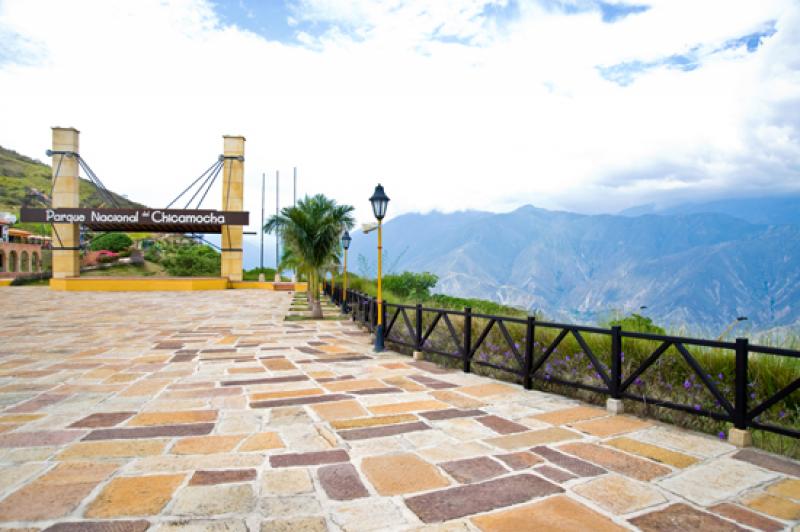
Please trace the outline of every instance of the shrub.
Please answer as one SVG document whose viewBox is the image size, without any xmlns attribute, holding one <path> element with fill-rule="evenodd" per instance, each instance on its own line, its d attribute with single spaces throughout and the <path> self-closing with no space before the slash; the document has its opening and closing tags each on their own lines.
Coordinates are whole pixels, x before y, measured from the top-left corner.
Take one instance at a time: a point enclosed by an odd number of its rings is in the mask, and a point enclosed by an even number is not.
<svg viewBox="0 0 800 532">
<path fill-rule="evenodd" d="M 174 247 L 167 251 L 160 262 L 171 276 L 220 276 L 220 254 L 208 246 L 195 244 L 189 244 Z"/>
<path fill-rule="evenodd" d="M 109 250 L 115 252 L 123 251 L 133 245 L 132 239 L 127 235 L 123 233 L 107 233 L 95 238 L 91 241 L 90 248 L 92 251 L 103 250 Z"/>
<path fill-rule="evenodd" d="M 388 290 L 404 298 L 409 298 L 419 300 L 427 298 L 430 294 L 430 289 L 434 287 L 438 281 L 438 276 L 427 272 L 422 273 L 404 272 L 403 273 L 386 275 L 383 278 L 383 286 Z"/>
<path fill-rule="evenodd" d="M 608 322 L 608 326 L 621 326 L 623 330 L 654 334 L 665 335 L 666 333 L 665 329 L 655 324 L 651 318 L 645 317 L 634 313 L 623 318 L 612 320 Z"/>
</svg>

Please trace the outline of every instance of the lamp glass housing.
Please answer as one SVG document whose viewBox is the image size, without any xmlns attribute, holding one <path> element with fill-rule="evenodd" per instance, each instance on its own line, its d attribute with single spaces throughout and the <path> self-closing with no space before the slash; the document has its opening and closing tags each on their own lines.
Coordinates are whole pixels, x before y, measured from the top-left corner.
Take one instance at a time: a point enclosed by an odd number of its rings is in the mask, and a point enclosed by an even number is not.
<svg viewBox="0 0 800 532">
<path fill-rule="evenodd" d="M 373 212 L 376 219 L 380 221 L 385 217 L 387 209 L 388 203 L 390 199 L 385 193 L 382 185 L 378 184 L 373 194 L 369 199 L 372 205 Z"/>
</svg>

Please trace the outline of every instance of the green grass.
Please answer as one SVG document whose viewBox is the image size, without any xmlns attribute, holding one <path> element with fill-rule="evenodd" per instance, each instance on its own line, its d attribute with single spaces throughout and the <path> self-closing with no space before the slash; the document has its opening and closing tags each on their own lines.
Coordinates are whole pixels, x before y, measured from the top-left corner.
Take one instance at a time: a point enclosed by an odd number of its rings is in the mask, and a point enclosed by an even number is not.
<svg viewBox="0 0 800 532">
<path fill-rule="evenodd" d="M 128 264 L 124 264 L 112 265 L 107 268 L 83 272 L 81 276 L 88 277 L 102 277 L 109 276 L 118 277 L 157 276 L 159 277 L 168 275 L 163 267 L 156 263 L 145 261 L 145 265 L 139 266 Z"/>
</svg>

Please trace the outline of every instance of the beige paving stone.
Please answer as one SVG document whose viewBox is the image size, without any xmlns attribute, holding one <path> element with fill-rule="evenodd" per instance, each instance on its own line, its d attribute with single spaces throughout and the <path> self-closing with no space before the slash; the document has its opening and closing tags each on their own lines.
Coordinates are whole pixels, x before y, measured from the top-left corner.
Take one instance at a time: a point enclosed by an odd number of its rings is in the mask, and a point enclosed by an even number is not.
<svg viewBox="0 0 800 532">
<path fill-rule="evenodd" d="M 583 432 L 596 436 L 605 437 L 640 430 L 652 426 L 652 423 L 635 418 L 624 416 L 611 416 L 613 417 L 602 418 L 575 423 L 570 426 Z"/>
<path fill-rule="evenodd" d="M 478 408 L 484 405 L 486 402 L 459 393 L 447 390 L 437 390 L 430 392 L 430 395 L 439 400 L 450 404 L 456 407 L 465 409 Z"/>
<path fill-rule="evenodd" d="M 448 404 L 434 400 L 421 400 L 423 401 L 400 402 L 396 402 L 370 406 L 369 411 L 377 415 L 392 414 L 445 409 L 451 407 Z"/>
<path fill-rule="evenodd" d="M 365 417 L 350 419 L 339 419 L 331 421 L 331 427 L 338 430 L 357 428 L 362 428 L 395 424 L 413 422 L 419 419 L 411 414 L 397 414 L 399 415 L 381 416 Z"/>
<path fill-rule="evenodd" d="M 487 532 L 515 532 L 526 530 L 541 532 L 561 532 L 567 530 L 601 532 L 614 532 L 627 530 L 608 518 L 568 497 L 561 495 L 557 495 L 540 502 L 471 518 L 472 522 L 481 530 Z"/>
<path fill-rule="evenodd" d="M 381 378 L 386 385 L 399 388 L 408 392 L 426 391 L 426 387 L 403 376 L 392 376 Z"/>
<path fill-rule="evenodd" d="M 743 503 L 750 508 L 771 516 L 790 521 L 795 521 L 800 520 L 800 504 L 787 498 L 777 496 L 769 494 L 758 494 L 760 495 L 750 496 L 743 499 Z"/>
<path fill-rule="evenodd" d="M 3 464 L 0 468 L 0 494 L 4 491 L 9 490 L 16 487 L 24 482 L 41 473 L 51 465 L 39 462 L 30 462 L 16 465 Z"/>
<path fill-rule="evenodd" d="M 181 519 L 177 521 L 164 523 L 157 525 L 154 532 L 248 532 L 247 525 L 242 519 L 208 520 L 203 519 L 193 520 Z"/>
<path fill-rule="evenodd" d="M 109 518 L 125 516 L 142 516 L 158 514 L 170 499 L 173 493 L 183 480 L 185 475 L 153 475 L 138 477 L 118 477 L 111 480 L 104 488 L 95 500 L 91 502 L 85 513 L 86 517 L 99 518 Z"/>
<path fill-rule="evenodd" d="M 163 439 L 143 439 L 141 440 L 120 440 L 98 441 L 80 442 L 70 445 L 55 458 L 58 460 L 65 461 L 74 460 L 139 457 L 162 454 L 169 440 Z"/>
<path fill-rule="evenodd" d="M 488 383 L 484 384 L 480 384 L 458 388 L 457 391 L 475 397 L 481 398 L 499 395 L 511 394 L 519 392 L 519 388 L 504 384 L 496 383 Z"/>
<path fill-rule="evenodd" d="M 250 396 L 251 401 L 268 400 L 286 398 L 304 397 L 324 394 L 324 390 L 320 388 L 308 388 L 309 389 L 275 391 L 273 392 L 264 392 L 252 394 Z"/>
<path fill-rule="evenodd" d="M 31 414 L 12 414 L 0 415 L 0 423 L 6 424 L 4 423 L 22 424 L 37 420 L 42 418 L 47 415 L 43 413 L 33 413 Z"/>
<path fill-rule="evenodd" d="M 648 484 L 617 475 L 606 475 L 574 487 L 575 492 L 614 514 L 625 514 L 638 511 L 648 507 L 667 502 L 667 500 L 659 491 Z"/>
<path fill-rule="evenodd" d="M 578 406 L 554 411 L 532 416 L 535 419 L 555 425 L 567 424 L 595 418 L 608 416 L 610 414 L 604 409 L 594 407 Z"/>
<path fill-rule="evenodd" d="M 421 457 L 435 463 L 460 459 L 476 456 L 490 454 L 494 452 L 492 448 L 479 442 L 463 442 L 456 446 L 436 447 L 418 450 L 418 453 Z"/>
<path fill-rule="evenodd" d="M 314 488 L 310 476 L 306 469 L 298 468 L 268 470 L 263 473 L 261 481 L 261 496 L 272 496 L 293 495 L 312 492 Z"/>
<path fill-rule="evenodd" d="M 171 449 L 171 452 L 175 454 L 212 454 L 232 451 L 244 437 L 244 435 L 212 435 L 208 436 L 189 437 L 179 439 Z"/>
<path fill-rule="evenodd" d="M 618 438 L 605 442 L 606 444 L 624 451 L 630 452 L 676 468 L 686 468 L 699 462 L 699 459 L 677 452 L 673 451 L 654 445 L 637 441 L 633 439 L 624 437 Z"/>
<path fill-rule="evenodd" d="M 225 454 L 193 455 L 175 455 L 171 454 L 145 457 L 139 459 L 127 467 L 127 471 L 132 473 L 179 472 L 203 469 L 241 469 L 261 466 L 265 460 L 264 455 L 259 453 L 229 453 Z"/>
<path fill-rule="evenodd" d="M 189 411 L 161 412 L 151 412 L 139 414 L 128 421 L 127 426 L 143 426 L 166 425 L 211 422 L 216 421 L 217 415 L 217 410 L 191 410 Z"/>
<path fill-rule="evenodd" d="M 201 516 L 210 516 L 222 514 L 249 512 L 255 506 L 255 498 L 252 487 L 248 484 L 223 484 L 207 486 L 186 486 L 175 495 L 170 512 L 176 515 Z"/>
<path fill-rule="evenodd" d="M 321 514 L 322 509 L 318 499 L 314 496 L 298 495 L 286 497 L 265 497 L 260 499 L 261 514 L 273 517 L 310 516 Z"/>
<path fill-rule="evenodd" d="M 343 392 L 355 390 L 378 388 L 385 388 L 387 385 L 376 379 L 365 379 L 361 380 L 357 379 L 349 380 L 327 382 L 323 384 L 324 387 L 333 392 Z"/>
<path fill-rule="evenodd" d="M 677 427 L 667 426 L 656 426 L 647 430 L 641 431 L 636 434 L 636 440 L 673 449 L 688 454 L 705 458 L 716 457 L 735 450 L 735 447 L 715 437 L 688 431 Z"/>
<path fill-rule="evenodd" d="M 489 444 L 502 449 L 509 450 L 569 440 L 581 439 L 583 437 L 579 433 L 567 429 L 556 427 L 545 429 L 502 436 L 485 440 Z"/>
<path fill-rule="evenodd" d="M 657 481 L 660 486 L 699 505 L 707 506 L 730 499 L 746 490 L 771 480 L 778 478 L 777 474 L 766 471 L 749 463 L 728 458 L 722 458 L 715 461 L 690 468 L 670 477 Z"/>
<path fill-rule="evenodd" d="M 344 502 L 333 507 L 332 518 L 335 524 L 339 526 L 343 532 L 372 531 L 401 530 L 407 526 L 408 522 L 404 515 L 391 499 L 366 499 Z"/>
<path fill-rule="evenodd" d="M 272 519 L 262 522 L 260 532 L 326 532 L 328 528 L 324 518 L 320 517 L 299 517 L 291 519 Z"/>
<path fill-rule="evenodd" d="M 431 464 L 412 454 L 400 454 L 387 456 L 377 456 L 364 458 L 361 464 L 361 469 L 380 495 L 395 495 L 428 490 L 449 485 L 448 480 Z"/>
<path fill-rule="evenodd" d="M 339 419 L 347 419 L 357 417 L 366 416 L 369 414 L 356 400 L 348 400 L 344 401 L 338 401 L 327 403 L 323 403 L 311 405 L 311 408 L 323 419 L 329 421 Z"/>
<path fill-rule="evenodd" d="M 243 442 L 239 448 L 239 452 L 250 452 L 284 448 L 285 446 L 280 436 L 275 432 L 262 432 L 264 433 L 255 434 L 249 437 Z"/>
<path fill-rule="evenodd" d="M 798 500 L 800 500 L 800 479 L 784 479 L 770 486 L 766 490 L 766 492 L 772 495 Z"/>
</svg>

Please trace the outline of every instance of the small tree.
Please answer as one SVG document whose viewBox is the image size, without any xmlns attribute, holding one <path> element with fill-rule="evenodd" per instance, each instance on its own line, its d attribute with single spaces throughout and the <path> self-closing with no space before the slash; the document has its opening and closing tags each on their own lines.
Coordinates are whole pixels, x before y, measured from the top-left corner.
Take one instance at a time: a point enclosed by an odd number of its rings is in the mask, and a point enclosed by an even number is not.
<svg viewBox="0 0 800 532">
<path fill-rule="evenodd" d="M 133 243 L 132 239 L 127 234 L 121 233 L 115 233 L 106 233 L 92 240 L 90 246 L 90 250 L 94 251 L 107 250 L 118 253 L 129 248 Z"/>
<path fill-rule="evenodd" d="M 340 251 L 340 236 L 345 229 L 351 229 L 355 223 L 352 215 L 353 207 L 348 205 L 339 205 L 333 200 L 319 194 L 299 200 L 296 206 L 283 208 L 281 213 L 270 218 L 262 230 L 268 233 L 279 231 L 283 241 L 285 249 L 290 251 L 292 259 L 297 265 L 297 270 L 305 273 L 308 281 L 308 296 L 311 303 L 312 318 L 323 318 L 319 295 L 320 282 L 324 271 L 337 262 Z"/>
</svg>

